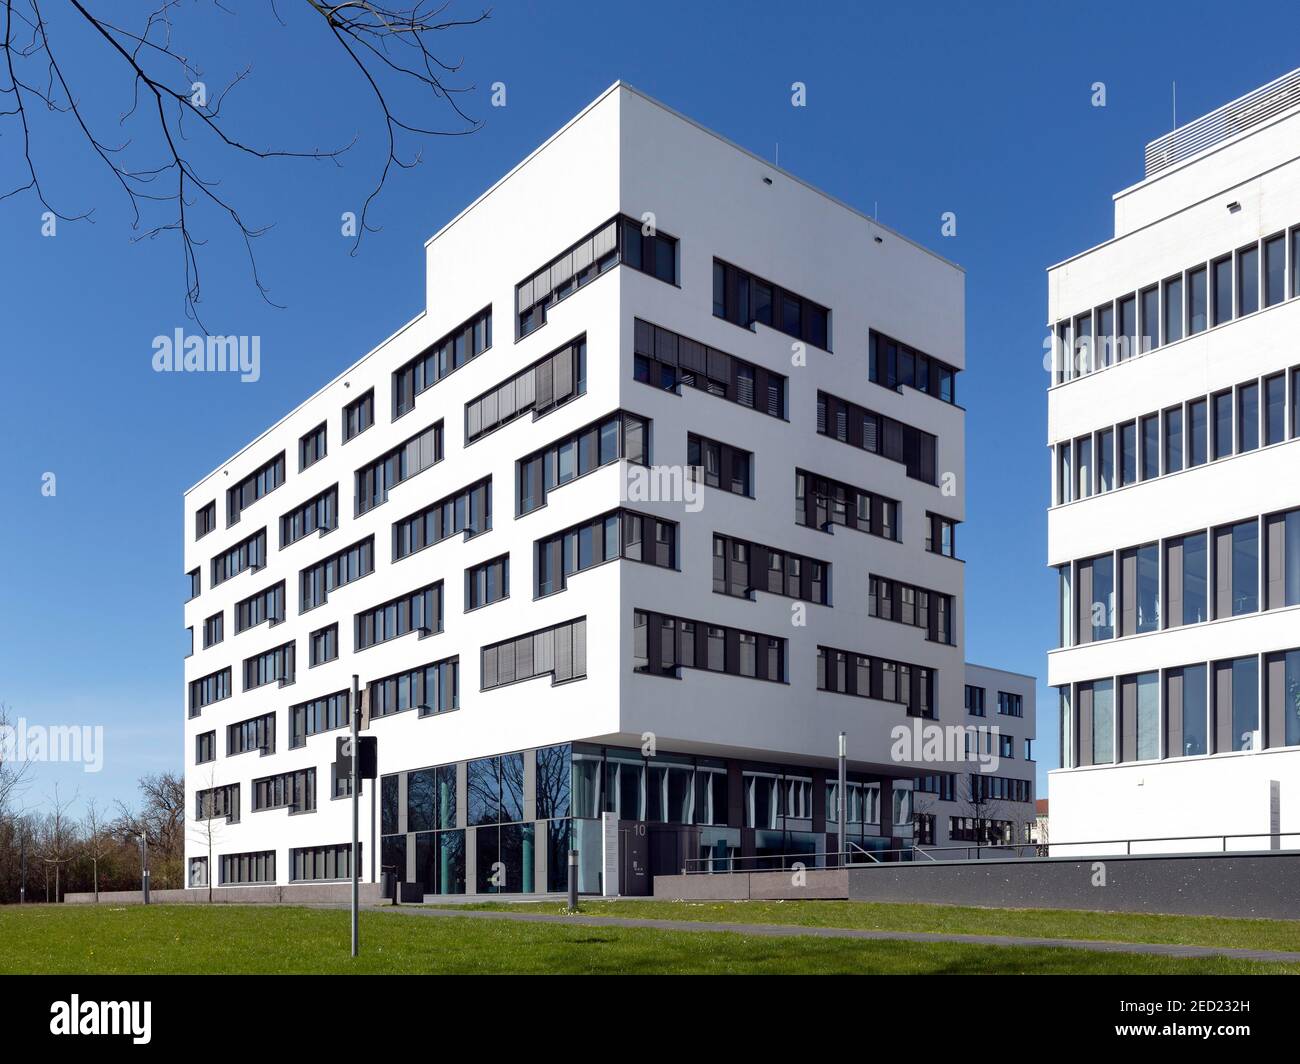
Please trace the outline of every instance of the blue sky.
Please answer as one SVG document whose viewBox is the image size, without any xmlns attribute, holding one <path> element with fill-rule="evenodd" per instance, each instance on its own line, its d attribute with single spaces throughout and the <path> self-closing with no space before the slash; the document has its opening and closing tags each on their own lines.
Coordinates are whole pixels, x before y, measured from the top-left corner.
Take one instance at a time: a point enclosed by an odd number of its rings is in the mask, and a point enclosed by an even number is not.
<svg viewBox="0 0 1300 1064">
<path fill-rule="evenodd" d="M 1046 266 L 1109 237 L 1112 193 L 1140 179 L 1144 143 L 1171 128 L 1171 83 L 1177 81 L 1178 117 L 1184 122 L 1294 67 L 1300 12 L 1281 4 L 1035 4 L 544 3 L 498 2 L 488 23 L 446 35 L 445 57 L 465 57 L 463 107 L 486 123 L 480 134 L 426 143 L 422 165 L 390 179 L 358 257 L 338 232 L 341 212 L 358 209 L 384 158 L 371 98 L 318 30 L 277 26 L 262 3 L 234 3 L 235 16 L 202 6 L 178 15 L 183 41 L 214 85 L 253 65 L 222 111 L 250 143 L 315 147 L 358 141 L 339 166 L 314 161 L 233 161 L 197 146 L 203 164 L 253 225 L 274 224 L 256 244 L 259 267 L 279 310 L 258 298 L 236 233 L 201 213 L 204 322 L 212 333 L 261 335 L 262 377 L 257 384 L 151 372 L 152 338 L 186 325 L 176 235 L 131 243 L 130 214 L 112 179 L 58 116 L 34 115 L 34 143 L 48 198 L 69 214 L 94 206 L 94 223 L 60 222 L 55 237 L 41 236 L 41 207 L 30 193 L 0 202 L 0 379 L 6 400 L 0 435 L 0 701 L 32 723 L 103 723 L 107 734 L 102 773 L 40 765 L 25 801 L 39 806 L 57 781 L 65 794 L 132 799 L 139 774 L 182 766 L 182 491 L 421 309 L 424 239 L 612 82 L 622 78 L 734 140 L 790 170 L 967 268 L 967 366 L 960 392 L 968 412 L 968 520 L 958 539 L 967 564 L 967 658 L 1041 676 L 1055 632 L 1055 587 L 1045 567 L 1047 483 L 1045 376 L 1041 366 Z M 130 98 L 122 67 L 69 24 L 59 58 L 80 100 L 113 123 Z M 1054 702 L 1039 685 L 1040 794 L 1056 756 Z M 22 184 L 19 132 L 0 119 L 0 186 Z M 807 108 L 790 107 L 791 82 L 807 84 Z M 489 85 L 506 83 L 507 107 L 489 106 Z M 957 236 L 940 237 L 940 215 L 956 212 Z M 1092 84 L 1106 84 L 1106 107 L 1091 106 Z M 41 495 L 43 473 L 57 474 L 57 495 Z M 458 0 L 456 15 L 479 10 Z"/>
</svg>

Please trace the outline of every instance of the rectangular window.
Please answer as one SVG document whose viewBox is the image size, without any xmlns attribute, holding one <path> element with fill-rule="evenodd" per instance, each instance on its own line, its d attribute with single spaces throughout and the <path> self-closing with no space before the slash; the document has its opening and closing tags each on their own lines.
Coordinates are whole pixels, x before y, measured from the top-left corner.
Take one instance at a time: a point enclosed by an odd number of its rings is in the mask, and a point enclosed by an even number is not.
<svg viewBox="0 0 1300 1064">
<path fill-rule="evenodd" d="M 356 614 L 354 618 L 354 649 L 360 651 L 415 631 L 421 639 L 443 631 L 443 582 L 438 581 Z"/>
<path fill-rule="evenodd" d="M 224 582 L 245 571 L 258 571 L 266 565 L 266 530 L 264 528 L 211 560 L 211 586 L 215 587 Z"/>
<path fill-rule="evenodd" d="M 188 593 L 187 601 L 190 601 L 198 597 L 201 593 L 201 570 L 197 568 L 187 573 Z"/>
<path fill-rule="evenodd" d="M 1300 509 L 1294 509 L 1286 512 L 1271 514 L 1265 518 L 1265 566 L 1266 608 L 1271 609 L 1300 604 Z"/>
<path fill-rule="evenodd" d="M 924 630 L 928 640 L 952 645 L 956 637 L 950 622 L 953 612 L 952 596 L 913 585 L 873 575 L 868 580 L 868 612 L 870 616 L 918 627 Z"/>
<path fill-rule="evenodd" d="M 300 572 L 301 595 L 300 600 L 300 612 L 305 612 L 326 602 L 330 591 L 362 578 L 374 571 L 374 536 L 368 537 L 305 569 Z"/>
<path fill-rule="evenodd" d="M 1180 471 L 1183 467 L 1183 434 L 1182 421 L 1183 413 L 1181 407 L 1173 407 L 1164 411 L 1164 473 L 1168 474 Z"/>
<path fill-rule="evenodd" d="M 220 875 L 219 884 L 224 885 L 236 885 L 260 883 L 274 883 L 276 878 L 275 869 L 275 850 L 221 855 L 220 860 Z"/>
<path fill-rule="evenodd" d="M 292 684 L 295 679 L 295 643 L 292 641 L 243 660 L 243 691 L 249 691 L 274 682 L 283 687 Z"/>
<path fill-rule="evenodd" d="M 1188 466 L 1193 467 L 1205 464 L 1208 459 L 1209 436 L 1208 415 L 1208 404 L 1204 398 L 1189 402 L 1187 407 L 1188 429 Z"/>
<path fill-rule="evenodd" d="M 576 573 L 620 558 L 671 569 L 677 565 L 677 524 L 625 509 L 609 512 L 536 541 L 534 547 L 536 581 L 535 596 L 542 597 L 565 590 L 569 577 Z"/>
<path fill-rule="evenodd" d="M 223 818 L 229 823 L 238 823 L 240 816 L 239 785 L 236 783 L 195 791 L 195 820 L 202 821 Z"/>
<path fill-rule="evenodd" d="M 1141 421 L 1142 443 L 1142 480 L 1148 480 L 1160 475 L 1159 414 L 1153 414 L 1142 417 Z"/>
<path fill-rule="evenodd" d="M 1057 497 L 1058 504 L 1065 504 L 1073 501 L 1074 478 L 1072 445 L 1070 441 L 1066 441 L 1057 445 Z"/>
<path fill-rule="evenodd" d="M 1181 277 L 1175 277 L 1164 281 L 1164 340 L 1166 344 L 1176 342 L 1183 337 L 1183 283 Z"/>
<path fill-rule="evenodd" d="M 553 684 L 586 678 L 586 617 L 573 620 L 486 646 L 481 649 L 480 684 L 483 691 L 517 682 L 550 675 Z"/>
<path fill-rule="evenodd" d="M 1121 551 L 1120 560 L 1121 607 L 1120 612 L 1120 634 L 1125 636 L 1155 631 L 1160 628 L 1159 549 L 1155 543 Z"/>
<path fill-rule="evenodd" d="M 231 669 L 228 667 L 189 683 L 189 714 L 191 718 L 199 716 L 202 708 L 231 696 Z"/>
<path fill-rule="evenodd" d="M 832 437 L 842 442 L 904 465 L 908 476 L 930 484 L 937 483 L 937 437 L 913 426 L 900 422 L 819 390 L 818 395 L 817 430 L 819 434 Z"/>
<path fill-rule="evenodd" d="M 888 539 L 899 539 L 898 502 L 854 486 L 796 468 L 795 475 L 795 524 L 830 533 L 837 526 L 851 528 Z"/>
<path fill-rule="evenodd" d="M 1079 437 L 1075 442 L 1074 448 L 1076 459 L 1076 476 L 1075 497 L 1079 499 L 1091 497 L 1093 493 L 1095 482 L 1095 476 L 1093 462 L 1093 436 Z"/>
<path fill-rule="evenodd" d="M 345 444 L 373 425 L 374 421 L 374 393 L 373 388 L 343 407 L 342 438 Z"/>
<path fill-rule="evenodd" d="M 828 563 L 786 551 L 715 533 L 713 542 L 715 566 L 713 591 L 752 601 L 759 590 L 823 605 L 830 605 L 830 568 Z"/>
<path fill-rule="evenodd" d="M 1237 258 L 1238 314 L 1242 316 L 1255 312 L 1259 307 L 1259 254 L 1257 244 L 1239 251 Z"/>
<path fill-rule="evenodd" d="M 869 379 L 883 386 L 895 389 L 908 386 L 948 403 L 955 403 L 955 381 L 958 370 L 950 365 L 873 330 L 869 334 Z"/>
<path fill-rule="evenodd" d="M 1264 380 L 1264 444 L 1270 445 L 1284 441 L 1286 437 L 1286 382 L 1284 373 L 1279 373 Z"/>
<path fill-rule="evenodd" d="M 468 444 L 531 411 L 534 421 L 562 405 L 584 394 L 586 390 L 586 337 L 580 336 L 540 359 L 498 385 L 465 404 L 465 439 Z"/>
<path fill-rule="evenodd" d="M 1291 231 L 1291 251 L 1290 255 L 1291 277 L 1291 297 L 1300 297 L 1300 226 Z"/>
<path fill-rule="evenodd" d="M 1126 486 L 1137 482 L 1138 455 L 1137 450 L 1137 423 L 1132 420 L 1119 426 L 1119 455 L 1120 485 Z"/>
<path fill-rule="evenodd" d="M 309 668 L 338 659 L 338 625 L 336 623 L 310 633 L 309 642 Z"/>
<path fill-rule="evenodd" d="M 1193 335 L 1206 330 L 1208 323 L 1208 306 L 1207 269 L 1203 266 L 1188 272 L 1188 335 Z"/>
<path fill-rule="evenodd" d="M 1233 455 L 1233 404 L 1231 390 L 1217 394 L 1211 397 L 1213 412 L 1213 458 L 1217 460 Z"/>
<path fill-rule="evenodd" d="M 344 690 L 314 700 L 290 706 L 289 714 L 290 726 L 290 749 L 302 747 L 309 736 L 343 728 L 350 727 L 349 713 L 350 691 Z"/>
<path fill-rule="evenodd" d="M 283 451 L 277 456 L 232 487 L 227 490 L 227 528 L 239 521 L 243 510 L 283 484 L 285 479 L 285 455 Z"/>
<path fill-rule="evenodd" d="M 1082 561 L 1077 564 L 1078 580 L 1078 601 L 1080 612 L 1078 627 L 1080 643 L 1114 638 L 1115 632 L 1115 607 L 1114 564 L 1113 555 L 1106 554 Z"/>
<path fill-rule="evenodd" d="M 1112 490 L 1115 486 L 1114 475 L 1115 462 L 1114 447 L 1114 434 L 1112 429 L 1101 430 L 1097 436 L 1098 490 L 1104 492 Z"/>
<path fill-rule="evenodd" d="M 338 527 L 338 489 L 337 483 L 280 517 L 280 550 L 314 533 L 324 535 Z"/>
<path fill-rule="evenodd" d="M 1140 292 L 1141 326 L 1142 330 L 1141 349 L 1144 353 L 1160 346 L 1159 297 L 1159 286 L 1152 286 Z"/>
<path fill-rule="evenodd" d="M 1256 449 L 1259 445 L 1259 385 L 1253 382 L 1241 385 L 1237 390 L 1237 444 L 1238 454 Z"/>
<path fill-rule="evenodd" d="M 981 717 L 986 716 L 985 701 L 986 692 L 984 688 L 972 685 L 965 685 L 965 707 L 967 714 Z"/>
<path fill-rule="evenodd" d="M 1212 263 L 1214 295 L 1214 307 L 1213 322 L 1216 326 L 1231 321 L 1234 316 L 1234 309 L 1232 255 L 1227 255 Z"/>
<path fill-rule="evenodd" d="M 1285 280 L 1286 258 L 1286 243 L 1284 234 L 1279 234 L 1264 241 L 1264 306 L 1272 306 L 1286 299 Z"/>
<path fill-rule="evenodd" d="M 925 550 L 929 552 L 956 559 L 955 546 L 955 535 L 957 522 L 939 515 L 927 512 L 926 517 L 926 535 Z"/>
<path fill-rule="evenodd" d="M 555 441 L 516 462 L 517 515 L 521 516 L 546 504 L 548 493 L 563 484 L 623 458 L 638 464 L 649 464 L 650 421 L 632 413 L 618 411 Z"/>
<path fill-rule="evenodd" d="M 220 612 L 204 620 L 203 631 L 203 645 L 205 650 L 223 641 L 224 635 L 224 614 Z"/>
<path fill-rule="evenodd" d="M 299 439 L 299 468 L 300 472 L 308 468 L 325 457 L 327 453 L 327 423 L 323 422 Z"/>
<path fill-rule="evenodd" d="M 1167 540 L 1165 545 L 1166 625 L 1170 627 L 1203 622 L 1208 619 L 1208 570 L 1207 537 L 1204 532 Z"/>
<path fill-rule="evenodd" d="M 516 306 L 519 336 L 523 337 L 544 325 L 550 308 L 614 266 L 620 263 L 670 284 L 677 284 L 677 239 L 667 234 L 650 228 L 627 216 L 619 215 L 583 238 L 530 277 L 516 285 Z"/>
<path fill-rule="evenodd" d="M 1260 729 L 1259 674 L 1258 658 L 1252 656 L 1216 662 L 1214 666 L 1214 753 L 1257 749 Z"/>
<path fill-rule="evenodd" d="M 195 764 L 203 764 L 216 760 L 215 730 L 197 734 L 196 739 Z"/>
<path fill-rule="evenodd" d="M 1257 520 L 1252 520 L 1216 529 L 1214 535 L 1215 617 L 1220 618 L 1257 612 L 1259 607 L 1259 533 Z"/>
<path fill-rule="evenodd" d="M 392 527 L 393 539 L 392 555 L 394 561 L 398 561 L 454 535 L 462 535 L 466 541 L 492 528 L 491 476 L 464 488 L 394 523 Z"/>
<path fill-rule="evenodd" d="M 634 320 L 634 379 L 659 389 L 680 394 L 683 388 L 691 388 L 775 418 L 785 419 L 786 413 L 787 377 L 638 318 Z"/>
<path fill-rule="evenodd" d="M 747 497 L 752 497 L 751 475 L 753 464 L 752 452 L 688 432 L 687 443 L 689 474 L 695 482 Z"/>
<path fill-rule="evenodd" d="M 216 525 L 215 514 L 215 500 L 196 510 L 195 519 L 195 540 L 200 539 L 214 530 Z"/>
<path fill-rule="evenodd" d="M 356 471 L 356 515 L 359 516 L 384 503 L 393 488 L 443 460 L 443 421 L 439 421 Z"/>
<path fill-rule="evenodd" d="M 804 297 L 715 258 L 714 263 L 714 315 L 748 329 L 758 322 L 826 351 L 830 351 L 830 310 Z"/>
<path fill-rule="evenodd" d="M 1138 333 L 1137 320 L 1137 296 L 1131 295 L 1119 299 L 1118 304 L 1117 362 L 1133 357 L 1138 353 L 1137 340 Z"/>
<path fill-rule="evenodd" d="M 284 808 L 292 815 L 314 811 L 316 807 L 316 768 L 298 770 L 252 780 L 253 812 Z"/>
<path fill-rule="evenodd" d="M 273 712 L 227 726 L 227 756 L 234 756 L 249 752 L 257 751 L 263 756 L 275 753 L 275 715 Z"/>
<path fill-rule="evenodd" d="M 998 711 L 999 715 L 1009 716 L 1018 718 L 1023 717 L 1023 696 L 1017 693 L 998 691 Z"/>
<path fill-rule="evenodd" d="M 299 848 L 290 849 L 290 882 L 303 882 L 345 880 L 351 878 L 351 843 L 343 843 L 335 845 Z"/>
<path fill-rule="evenodd" d="M 476 609 L 509 597 L 509 558 L 508 554 L 484 562 L 465 570 L 465 610 Z"/>
<path fill-rule="evenodd" d="M 934 670 L 926 667 L 888 660 L 855 652 L 819 646 L 817 676 L 819 690 L 906 705 L 908 716 L 934 718 Z"/>
<path fill-rule="evenodd" d="M 1093 764 L 1109 764 L 1114 762 L 1114 697 L 1113 680 L 1100 680 L 1084 686 L 1091 688 L 1092 702 L 1092 728 L 1091 743 Z"/>
<path fill-rule="evenodd" d="M 679 669 L 699 669 L 772 682 L 785 683 L 785 640 L 776 637 L 642 610 L 633 610 L 634 644 L 633 663 L 634 671 L 663 676 L 676 676 Z"/>
<path fill-rule="evenodd" d="M 1265 681 L 1265 722 L 1266 744 L 1269 748 L 1300 745 L 1300 649 L 1267 654 Z"/>
<path fill-rule="evenodd" d="M 480 355 L 491 347 L 491 307 L 490 305 L 435 342 L 392 374 L 392 419 L 395 420 L 414 409 L 416 397 L 426 391 L 449 374 Z"/>
<path fill-rule="evenodd" d="M 269 622 L 269 627 L 284 622 L 285 616 L 284 598 L 285 594 L 285 581 L 280 581 L 270 587 L 236 603 L 235 610 L 235 623 L 236 635 L 265 622 Z"/>
</svg>

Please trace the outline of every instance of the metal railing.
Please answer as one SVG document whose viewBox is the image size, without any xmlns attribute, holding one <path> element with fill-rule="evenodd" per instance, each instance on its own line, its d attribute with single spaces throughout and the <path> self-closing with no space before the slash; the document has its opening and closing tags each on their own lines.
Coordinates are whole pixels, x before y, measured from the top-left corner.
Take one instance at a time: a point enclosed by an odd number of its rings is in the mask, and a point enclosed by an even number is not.
<svg viewBox="0 0 1300 1064">
<path fill-rule="evenodd" d="M 870 849 L 849 840 L 846 851 L 837 851 L 688 858 L 684 863 L 683 874 L 718 874 L 771 871 L 795 871 L 797 866 L 807 870 L 909 863 L 998 859 L 1018 859 L 1120 856 L 1147 856 L 1278 852 L 1300 853 L 1300 832 L 1262 832 L 1258 833 L 1214 834 L 1057 842 L 1050 840 L 1039 843 L 974 843 L 944 846 L 917 844 L 894 848 Z M 1160 849 L 1134 850 L 1135 846 L 1146 844 L 1177 844 L 1213 842 L 1217 848 L 1178 846 Z M 1264 846 L 1228 847 L 1231 840 L 1263 840 Z M 1098 847 L 1123 847 L 1122 851 L 1102 852 Z M 1281 845 L 1284 838 L 1297 840 L 1290 848 Z M 1052 852 L 1065 848 L 1074 849 L 1083 848 L 1083 852 Z"/>
<path fill-rule="evenodd" d="M 1289 73 L 1149 142 L 1145 150 L 1145 172 L 1148 177 L 1211 146 L 1300 104 L 1300 69 Z"/>
</svg>

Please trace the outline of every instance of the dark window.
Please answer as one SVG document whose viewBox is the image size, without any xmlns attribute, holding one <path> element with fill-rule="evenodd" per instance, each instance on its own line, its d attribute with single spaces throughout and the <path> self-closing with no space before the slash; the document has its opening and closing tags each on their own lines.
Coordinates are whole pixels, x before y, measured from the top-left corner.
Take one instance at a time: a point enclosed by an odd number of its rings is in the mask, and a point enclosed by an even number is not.
<svg viewBox="0 0 1300 1064">
<path fill-rule="evenodd" d="M 937 482 L 936 460 L 937 438 L 933 435 L 824 392 L 818 391 L 817 431 L 821 434 L 903 464 L 909 477 L 933 484 Z"/>
<path fill-rule="evenodd" d="M 634 414 L 619 411 L 558 440 L 516 462 L 517 514 L 521 516 L 544 505 L 550 491 L 595 469 L 623 458 L 637 464 L 649 464 L 650 421 Z"/>
<path fill-rule="evenodd" d="M 488 605 L 509 597 L 509 555 L 503 555 L 465 570 L 465 610 L 473 609 Z"/>
<path fill-rule="evenodd" d="M 327 453 L 327 424 L 323 422 L 314 429 L 300 438 L 299 443 L 299 471 L 304 470 L 325 457 Z"/>
<path fill-rule="evenodd" d="M 311 633 L 309 639 L 310 656 L 309 667 L 335 660 L 338 656 L 338 625 L 335 623 Z"/>
<path fill-rule="evenodd" d="M 586 678 L 586 617 L 574 620 L 483 647 L 481 651 L 480 681 L 482 690 L 549 675 L 553 684 Z"/>
<path fill-rule="evenodd" d="M 689 475 L 697 482 L 742 496 L 752 497 L 751 483 L 753 463 L 752 452 L 692 433 L 687 434 Z"/>
<path fill-rule="evenodd" d="M 330 591 L 364 577 L 374 571 L 374 536 L 368 537 L 305 569 L 300 572 L 301 597 L 300 602 L 300 613 L 326 603 Z"/>
<path fill-rule="evenodd" d="M 491 307 L 489 306 L 431 345 L 423 352 L 394 372 L 392 376 L 392 416 L 395 420 L 414 408 L 416 397 L 491 347 Z"/>
<path fill-rule="evenodd" d="M 714 315 L 748 329 L 757 321 L 824 350 L 830 351 L 830 310 L 804 297 L 750 274 L 744 270 L 716 259 L 714 263 Z"/>
<path fill-rule="evenodd" d="M 714 592 L 752 600 L 758 590 L 822 605 L 830 605 L 830 564 L 791 552 L 714 533 Z"/>
<path fill-rule="evenodd" d="M 195 540 L 199 539 L 213 531 L 216 525 L 215 516 L 215 500 L 196 510 L 195 519 Z"/>
<path fill-rule="evenodd" d="M 281 453 L 227 491 L 227 528 L 239 521 L 243 510 L 284 483 L 285 475 L 285 453 Z"/>
<path fill-rule="evenodd" d="M 873 330 L 869 333 L 869 379 L 886 387 L 897 388 L 906 385 L 949 403 L 956 403 L 955 382 L 957 370 L 949 365 Z"/>
<path fill-rule="evenodd" d="M 571 341 L 465 405 L 466 429 L 465 442 L 471 443 L 499 427 L 531 411 L 535 420 L 586 392 L 586 336 Z"/>
<path fill-rule="evenodd" d="M 541 597 L 563 591 L 571 574 L 620 558 L 671 569 L 676 567 L 677 524 L 625 509 L 620 509 L 599 516 L 537 541 L 535 545 L 536 596 Z"/>
<path fill-rule="evenodd" d="M 683 387 L 689 387 L 771 416 L 785 419 L 787 380 L 785 376 L 637 318 L 634 322 L 634 379 L 660 389 L 680 393 Z"/>
<path fill-rule="evenodd" d="M 280 549 L 284 548 L 313 533 L 325 534 L 338 526 L 338 489 L 336 484 L 298 506 L 280 518 Z"/>
<path fill-rule="evenodd" d="M 817 686 L 819 690 L 901 704 L 907 707 L 908 716 L 934 718 L 934 669 L 828 647 L 818 646 Z"/>
<path fill-rule="evenodd" d="M 454 656 L 370 682 L 367 686 L 371 718 L 377 718 L 415 709 L 422 718 L 457 709 L 459 705 L 459 658 Z"/>
<path fill-rule="evenodd" d="M 354 649 L 359 651 L 415 631 L 421 639 L 443 631 L 443 585 L 441 580 L 356 614 L 354 620 Z"/>
<path fill-rule="evenodd" d="M 695 668 L 773 682 L 785 683 L 785 640 L 777 637 L 680 618 L 643 610 L 633 610 L 634 670 L 654 675 L 675 676 L 678 669 Z"/>
<path fill-rule="evenodd" d="M 834 526 L 852 528 L 888 539 L 899 539 L 898 502 L 853 486 L 800 469 L 795 470 L 795 518 L 797 524 L 827 532 L 832 532 Z"/>
<path fill-rule="evenodd" d="M 491 476 L 439 500 L 415 513 L 401 519 L 393 524 L 393 560 L 398 561 L 456 534 L 461 534 L 467 540 L 491 529 Z"/>
<path fill-rule="evenodd" d="M 372 388 L 345 406 L 343 410 L 342 435 L 344 444 L 349 441 L 374 424 L 374 392 Z"/>
<path fill-rule="evenodd" d="M 358 516 L 385 502 L 391 489 L 443 460 L 443 421 L 439 421 L 356 471 L 356 512 Z"/>
</svg>

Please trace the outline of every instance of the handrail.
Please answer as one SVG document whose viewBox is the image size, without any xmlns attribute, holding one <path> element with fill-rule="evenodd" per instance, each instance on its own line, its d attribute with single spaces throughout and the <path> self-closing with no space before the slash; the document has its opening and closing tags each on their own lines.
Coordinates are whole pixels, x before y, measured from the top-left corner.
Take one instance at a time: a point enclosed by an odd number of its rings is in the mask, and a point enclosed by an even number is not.
<svg viewBox="0 0 1300 1064">
<path fill-rule="evenodd" d="M 682 874 L 722 874 L 749 871 L 791 871 L 795 864 L 802 864 L 806 870 L 883 865 L 894 855 L 893 863 L 916 861 L 918 854 L 933 863 L 943 860 L 981 860 L 986 852 L 992 857 L 1003 856 L 1005 851 L 1030 851 L 1028 859 L 1052 856 L 1052 848 L 1111 846 L 1124 845 L 1124 856 L 1134 856 L 1133 844 L 1219 840 L 1219 851 L 1183 851 L 1188 852 L 1257 852 L 1244 850 L 1228 850 L 1228 841 L 1235 839 L 1265 839 L 1275 843 L 1269 850 L 1281 853 L 1280 839 L 1300 838 L 1300 831 L 1291 831 L 1152 837 L 1128 839 L 1104 839 L 1060 842 L 1052 840 L 1022 843 L 972 843 L 965 845 L 912 845 L 896 848 L 869 849 L 852 840 L 846 840 L 847 850 L 804 853 L 736 855 L 725 857 L 686 858 Z M 1137 856 L 1172 855 L 1180 850 L 1139 852 Z M 954 852 L 966 854 L 964 858 L 943 856 Z M 753 867 L 740 867 L 749 862 Z"/>
</svg>

